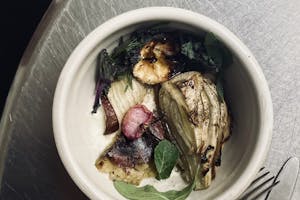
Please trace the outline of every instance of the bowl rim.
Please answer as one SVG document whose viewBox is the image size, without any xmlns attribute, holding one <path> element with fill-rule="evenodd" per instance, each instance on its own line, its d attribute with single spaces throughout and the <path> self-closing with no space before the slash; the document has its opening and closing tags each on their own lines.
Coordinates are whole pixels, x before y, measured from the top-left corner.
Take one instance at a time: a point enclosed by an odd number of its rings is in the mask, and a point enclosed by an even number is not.
<svg viewBox="0 0 300 200">
<path fill-rule="evenodd" d="M 262 166 L 267 154 L 271 143 L 273 122 L 273 111 L 271 97 L 267 82 L 259 65 L 251 52 L 234 34 L 225 27 L 217 22 L 203 15 L 185 9 L 170 7 L 147 7 L 126 12 L 110 19 L 96 28 L 82 40 L 72 53 L 65 64 L 58 80 L 55 92 L 52 113 L 52 119 L 55 142 L 58 150 L 59 155 L 67 171 L 73 180 L 82 191 L 91 199 L 111 199 L 105 194 L 101 193 L 101 198 L 97 189 L 85 179 L 83 175 L 75 164 L 75 161 L 71 159 L 71 153 L 67 147 L 67 141 L 64 132 L 66 130 L 63 121 L 64 115 L 63 111 L 64 106 L 67 102 L 67 92 L 71 85 L 72 80 L 77 70 L 88 56 L 95 48 L 98 44 L 111 34 L 121 29 L 137 23 L 143 22 L 165 20 L 179 22 L 194 26 L 202 29 L 208 32 L 212 32 L 224 42 L 240 59 L 243 63 L 246 70 L 252 79 L 260 107 L 260 111 L 259 115 L 261 124 L 256 145 L 250 159 L 255 159 L 255 162 L 250 162 L 235 183 L 231 185 L 229 190 L 223 192 L 215 199 L 235 199 L 245 190 L 260 168 Z"/>
</svg>

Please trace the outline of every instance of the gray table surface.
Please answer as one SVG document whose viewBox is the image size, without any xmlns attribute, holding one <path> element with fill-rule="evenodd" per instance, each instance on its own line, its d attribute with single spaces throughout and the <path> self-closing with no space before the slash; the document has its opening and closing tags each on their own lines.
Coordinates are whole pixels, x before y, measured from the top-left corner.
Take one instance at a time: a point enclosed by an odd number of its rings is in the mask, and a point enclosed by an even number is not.
<svg viewBox="0 0 300 200">
<path fill-rule="evenodd" d="M 184 1 L 178 0 L 146 0 L 142 1 L 134 0 L 71 0 L 53 1 L 35 33 L 22 59 L 9 95 L 0 126 L 0 199 L 10 200 L 27 199 L 87 199 L 72 181 L 65 170 L 58 156 L 53 137 L 51 114 L 52 101 L 57 80 L 62 69 L 69 55 L 79 42 L 91 31 L 106 20 L 123 12 L 142 7 L 151 6 L 168 6 L 185 8 L 205 15 L 223 24 L 239 37 L 251 50 L 263 69 L 271 91 L 274 110 L 274 127 L 272 145 L 265 166 L 275 174 L 282 163 L 290 156 L 300 157 L 300 29 L 300 0 L 267 0 L 197 0 Z M 300 181 L 298 181 L 293 199 L 300 199 Z"/>
</svg>

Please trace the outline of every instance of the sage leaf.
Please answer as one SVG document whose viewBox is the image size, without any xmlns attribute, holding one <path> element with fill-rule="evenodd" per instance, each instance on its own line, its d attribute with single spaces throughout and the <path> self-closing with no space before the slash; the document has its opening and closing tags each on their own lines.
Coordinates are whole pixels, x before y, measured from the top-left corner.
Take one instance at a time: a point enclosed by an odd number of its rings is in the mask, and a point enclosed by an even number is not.
<svg viewBox="0 0 300 200">
<path fill-rule="evenodd" d="M 148 185 L 141 187 L 137 187 L 131 184 L 126 183 L 121 181 L 114 181 L 114 186 L 119 193 L 126 198 L 130 200 L 142 200 L 140 199 L 147 200 L 184 200 L 187 198 L 194 188 L 196 183 L 195 180 L 194 181 L 180 191 L 172 190 L 171 190 L 164 192 L 160 192 L 150 185 Z"/>
<path fill-rule="evenodd" d="M 154 160 L 156 168 L 158 175 L 158 179 L 165 179 L 169 177 L 176 163 L 179 156 L 179 153 L 177 147 L 173 144 L 167 140 L 162 140 L 156 147 L 154 151 Z"/>
</svg>

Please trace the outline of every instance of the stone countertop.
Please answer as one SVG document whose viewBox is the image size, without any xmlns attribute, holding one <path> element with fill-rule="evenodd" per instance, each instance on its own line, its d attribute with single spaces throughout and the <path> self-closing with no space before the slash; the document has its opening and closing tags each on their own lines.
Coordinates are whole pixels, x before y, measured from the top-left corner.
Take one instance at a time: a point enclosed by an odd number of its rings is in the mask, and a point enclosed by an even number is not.
<svg viewBox="0 0 300 200">
<path fill-rule="evenodd" d="M 105 21 L 123 12 L 138 8 L 149 6 L 168 6 L 184 8 L 206 15 L 224 25 L 241 39 L 253 53 L 263 70 L 271 91 L 274 111 L 274 123 L 273 138 L 270 151 L 265 165 L 271 172 L 276 173 L 284 161 L 291 156 L 300 157 L 300 16 L 300 0 L 285 0 L 233 0 L 229 1 L 223 0 L 164 0 L 141 1 L 135 0 L 64 0 L 55 0 L 50 6 L 35 33 L 21 61 L 4 110 L 0 127 L 0 199 L 86 199 L 67 174 L 58 156 L 53 137 L 51 113 L 53 97 L 57 80 L 61 70 L 70 54 L 79 42 L 91 31 Z M 293 200 L 300 199 L 300 181 L 298 181 Z"/>
</svg>

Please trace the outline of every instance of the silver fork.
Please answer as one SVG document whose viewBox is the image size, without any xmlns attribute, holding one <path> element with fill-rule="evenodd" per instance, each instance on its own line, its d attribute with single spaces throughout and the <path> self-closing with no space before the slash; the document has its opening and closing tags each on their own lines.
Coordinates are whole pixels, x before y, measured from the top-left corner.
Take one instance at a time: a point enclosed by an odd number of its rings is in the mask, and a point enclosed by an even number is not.
<svg viewBox="0 0 300 200">
<path fill-rule="evenodd" d="M 240 200 L 252 200 L 257 199 L 263 196 L 264 195 L 266 195 L 267 196 L 263 199 L 267 199 L 268 197 L 268 192 L 270 192 L 280 181 L 273 175 L 267 170 L 263 167 L 262 167 L 259 172 L 255 179 L 252 182 L 248 188 L 244 192 L 239 199 Z"/>
</svg>

